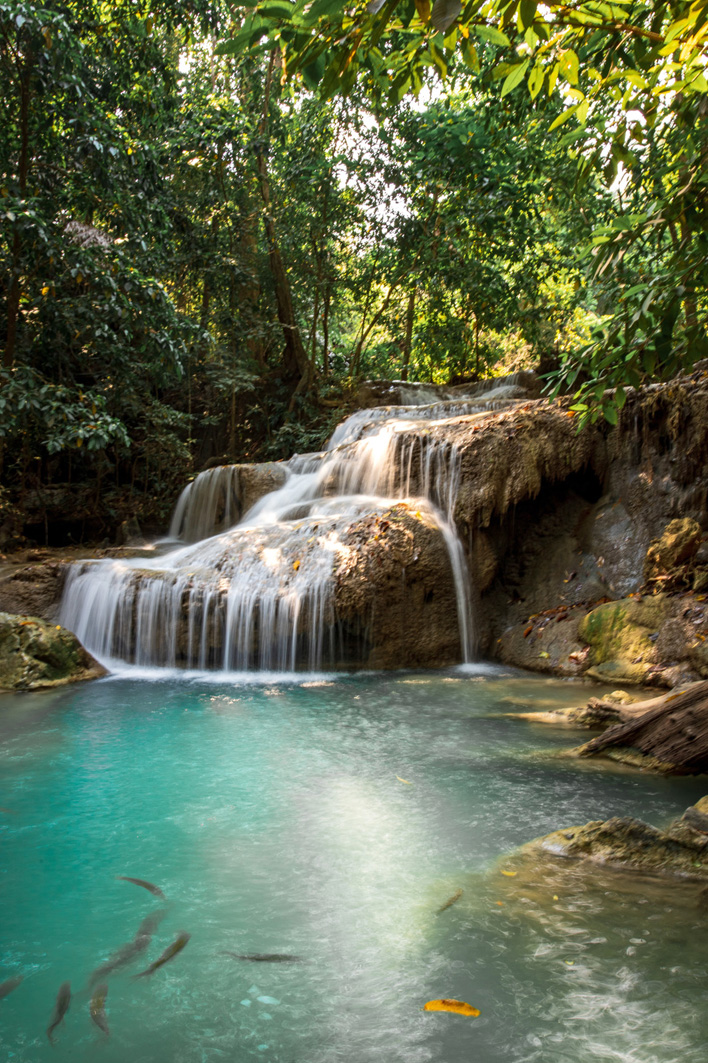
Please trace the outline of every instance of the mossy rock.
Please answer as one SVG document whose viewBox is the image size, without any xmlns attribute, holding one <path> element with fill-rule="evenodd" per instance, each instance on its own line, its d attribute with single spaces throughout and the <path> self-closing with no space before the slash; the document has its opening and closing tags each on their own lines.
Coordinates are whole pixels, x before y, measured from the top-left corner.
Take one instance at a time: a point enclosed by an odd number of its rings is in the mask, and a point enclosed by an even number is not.
<svg viewBox="0 0 708 1063">
<path fill-rule="evenodd" d="M 666 874 L 701 880 L 708 880 L 708 836 L 702 830 L 705 802 L 704 798 L 700 803 L 690 809 L 665 832 L 636 819 L 616 817 L 605 821 L 595 821 L 553 832 L 528 844 L 523 850 L 540 850 L 558 856 L 588 860 L 595 863 L 651 874 Z"/>
<path fill-rule="evenodd" d="M 611 683 L 620 682 L 641 685 L 657 662 L 657 654 L 651 635 L 655 635 L 668 615 L 669 607 L 665 597 L 657 595 L 650 598 L 637 599 L 629 598 L 603 604 L 594 609 L 583 617 L 578 628 L 579 635 L 591 648 L 592 666 L 587 674 L 592 678 Z"/>
<path fill-rule="evenodd" d="M 53 687 L 80 680 L 95 678 L 105 674 L 105 670 L 86 651 L 74 634 L 59 625 L 51 624 L 38 618 L 4 613 L 0 613 L 0 690 L 27 690 Z"/>
</svg>

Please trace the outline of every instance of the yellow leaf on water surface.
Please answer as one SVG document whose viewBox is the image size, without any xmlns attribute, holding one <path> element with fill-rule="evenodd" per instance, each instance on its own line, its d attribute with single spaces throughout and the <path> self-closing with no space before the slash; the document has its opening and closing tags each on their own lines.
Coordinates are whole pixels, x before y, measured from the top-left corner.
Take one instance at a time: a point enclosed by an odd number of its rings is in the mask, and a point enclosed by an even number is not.
<svg viewBox="0 0 708 1063">
<path fill-rule="evenodd" d="M 396 776 L 397 780 L 407 785 L 412 785 L 411 781 L 406 780 L 399 776 Z"/>
<path fill-rule="evenodd" d="M 465 1002 L 453 999 L 438 999 L 427 1002 L 424 1006 L 423 1010 L 452 1012 L 460 1015 L 475 1017 L 480 1015 L 480 1010 Z"/>
<path fill-rule="evenodd" d="M 296 572 L 299 568 L 300 566 L 300 560 L 297 560 L 293 562 L 293 568 Z"/>
<path fill-rule="evenodd" d="M 501 874 L 508 877 L 514 877 L 519 873 L 515 871 L 501 870 Z"/>
</svg>

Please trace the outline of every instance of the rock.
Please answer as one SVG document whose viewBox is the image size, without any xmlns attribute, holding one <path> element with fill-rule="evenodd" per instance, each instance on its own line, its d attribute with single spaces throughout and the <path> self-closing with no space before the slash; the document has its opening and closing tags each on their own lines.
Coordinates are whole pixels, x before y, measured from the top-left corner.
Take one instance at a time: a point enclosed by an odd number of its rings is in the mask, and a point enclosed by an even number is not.
<svg viewBox="0 0 708 1063">
<path fill-rule="evenodd" d="M 693 560 L 700 546 L 702 533 L 700 525 L 693 518 L 674 519 L 667 525 L 662 535 L 651 543 L 647 551 L 644 568 L 644 577 L 647 582 L 654 581 L 671 582 L 675 584 L 689 583 L 687 572 L 687 563 Z"/>
<path fill-rule="evenodd" d="M 369 668 L 439 667 L 460 661 L 461 649 L 454 583 L 447 547 L 438 525 L 428 510 L 415 510 L 406 503 L 400 503 L 384 514 L 367 516 L 353 522 L 342 539 L 348 549 L 335 574 L 334 611 L 339 625 L 355 639 L 364 628 L 368 633 L 368 650 L 361 664 Z"/>
<path fill-rule="evenodd" d="M 125 520 L 119 525 L 116 535 L 116 546 L 141 546 L 145 541 L 137 518 L 134 516 Z"/>
<path fill-rule="evenodd" d="M 469 564 L 469 569 L 472 582 L 478 592 L 483 593 L 491 584 L 497 572 L 499 563 L 490 538 L 483 530 L 478 530 L 474 537 L 470 551 Z"/>
<path fill-rule="evenodd" d="M 54 561 L 50 561 L 26 566 L 17 569 L 0 581 L 0 611 L 4 613 L 29 615 L 53 622 L 57 617 L 67 570 L 65 563 Z"/>
<path fill-rule="evenodd" d="M 557 856 L 586 860 L 603 865 L 650 874 L 676 875 L 693 879 L 708 879 L 708 836 L 690 828 L 678 832 L 673 828 L 665 832 L 634 818 L 615 817 L 605 821 L 595 821 L 553 832 L 524 846 L 522 852 L 540 850 Z"/>
<path fill-rule="evenodd" d="M 27 690 L 54 687 L 81 680 L 96 678 L 105 674 L 105 670 L 91 657 L 72 633 L 58 625 L 50 624 L 39 618 L 13 615 L 2 612 L 0 616 L 0 690 Z"/>
<path fill-rule="evenodd" d="M 574 751 L 577 756 L 602 756 L 669 774 L 698 774 L 708 772 L 708 680 L 692 684 L 683 691 L 673 692 L 647 702 L 636 704 L 626 708 L 627 719 Z"/>
<path fill-rule="evenodd" d="M 695 593 L 705 593 L 708 589 L 708 570 L 703 569 L 696 572 L 693 579 L 692 588 Z"/>
<path fill-rule="evenodd" d="M 603 498 L 597 503 L 585 523 L 580 537 L 583 548 L 596 557 L 611 596 L 625 597 L 639 589 L 641 582 L 641 575 L 646 546 L 635 523 L 620 500 Z"/>
<path fill-rule="evenodd" d="M 532 618 L 526 623 L 515 625 L 504 631 L 496 646 L 496 654 L 504 663 L 531 670 L 563 676 L 580 676 L 587 666 L 588 652 L 579 639 L 578 632 L 579 623 L 584 614 L 583 609 L 549 610 L 549 616 Z"/>
<path fill-rule="evenodd" d="M 619 705 L 626 705 L 634 703 L 637 700 L 636 697 L 623 690 L 616 690 L 605 696 L 604 701 Z"/>
<path fill-rule="evenodd" d="M 590 645 L 592 666 L 588 671 L 588 676 L 604 682 L 615 683 L 641 684 L 647 682 L 657 663 L 658 657 L 653 636 L 658 637 L 658 630 L 667 617 L 669 607 L 664 598 L 660 596 L 639 599 L 629 598 L 602 604 L 583 617 L 578 627 L 579 636 Z"/>
</svg>

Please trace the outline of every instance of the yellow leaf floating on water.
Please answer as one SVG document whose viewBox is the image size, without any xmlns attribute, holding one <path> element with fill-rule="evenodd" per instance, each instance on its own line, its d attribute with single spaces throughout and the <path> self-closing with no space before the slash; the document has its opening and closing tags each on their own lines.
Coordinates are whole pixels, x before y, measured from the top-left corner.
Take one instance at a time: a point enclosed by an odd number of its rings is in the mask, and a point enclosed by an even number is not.
<svg viewBox="0 0 708 1063">
<path fill-rule="evenodd" d="M 411 781 L 406 780 L 399 776 L 396 776 L 397 780 L 407 785 L 412 785 Z"/>
<path fill-rule="evenodd" d="M 300 560 L 297 560 L 293 562 L 293 568 L 296 572 L 299 568 L 300 566 Z"/>
<path fill-rule="evenodd" d="M 508 877 L 514 877 L 517 875 L 517 871 L 501 870 L 501 874 Z"/>
<path fill-rule="evenodd" d="M 438 999 L 427 1002 L 422 1010 L 451 1012 L 461 1015 L 475 1017 L 480 1016 L 480 1010 L 465 1002 L 453 999 Z"/>
</svg>

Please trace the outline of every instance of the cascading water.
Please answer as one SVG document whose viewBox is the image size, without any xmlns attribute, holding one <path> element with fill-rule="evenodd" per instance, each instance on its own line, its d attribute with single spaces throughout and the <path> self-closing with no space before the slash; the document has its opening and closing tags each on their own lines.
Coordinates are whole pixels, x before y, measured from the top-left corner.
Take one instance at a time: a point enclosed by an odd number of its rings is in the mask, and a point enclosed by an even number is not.
<svg viewBox="0 0 708 1063">
<path fill-rule="evenodd" d="M 203 472 L 179 497 L 170 532 L 188 543 L 158 557 L 90 561 L 74 566 L 66 583 L 61 619 L 99 659 L 127 661 L 142 665 L 202 669 L 288 671 L 303 668 L 313 670 L 353 663 L 351 645 L 345 658 L 333 594 L 338 568 L 355 548 L 347 536 L 353 524 L 364 515 L 381 514 L 405 498 L 436 525 L 445 543 L 454 580 L 461 660 L 468 661 L 474 651 L 466 557 L 452 521 L 459 480 L 459 457 L 454 447 L 420 432 L 421 422 L 437 423 L 447 418 L 477 413 L 513 399 L 508 384 L 469 401 L 437 402 L 425 407 L 397 407 L 358 411 L 338 426 L 325 453 L 295 457 L 283 465 L 285 482 L 262 497 L 239 522 L 238 476 L 233 465 Z"/>
</svg>

